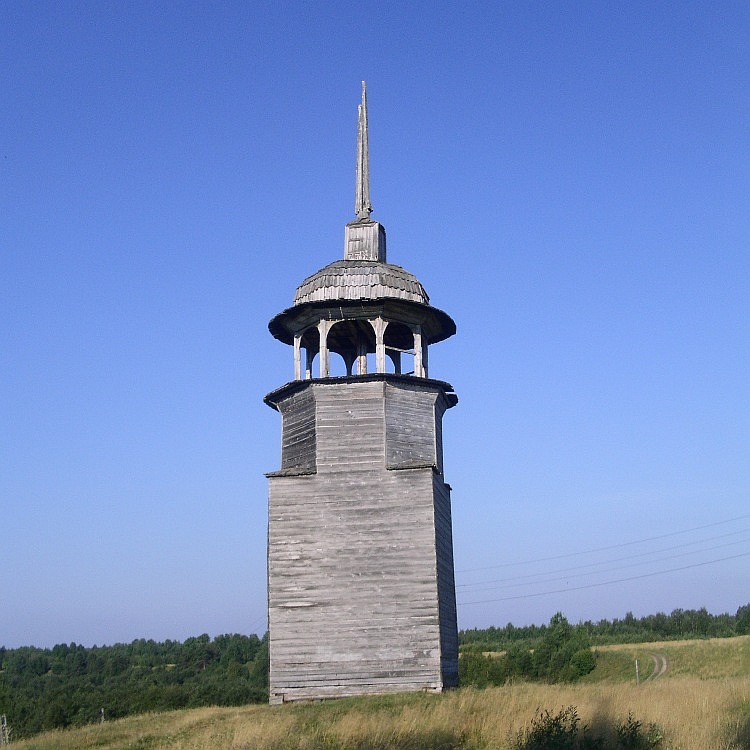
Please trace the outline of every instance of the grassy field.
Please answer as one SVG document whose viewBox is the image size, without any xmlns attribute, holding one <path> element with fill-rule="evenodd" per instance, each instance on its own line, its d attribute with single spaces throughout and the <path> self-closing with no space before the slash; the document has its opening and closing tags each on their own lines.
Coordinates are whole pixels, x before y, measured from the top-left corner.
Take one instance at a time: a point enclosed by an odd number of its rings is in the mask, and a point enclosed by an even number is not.
<svg viewBox="0 0 750 750">
<path fill-rule="evenodd" d="M 416 694 L 362 698 L 274 707 L 208 708 L 134 717 L 75 730 L 49 733 L 11 745 L 20 750 L 76 750 L 87 748 L 134 750 L 145 748 L 183 750 L 408 750 L 503 750 L 510 747 L 512 738 L 541 709 L 557 710 L 575 705 L 582 720 L 606 735 L 618 720 L 625 720 L 629 712 L 646 725 L 653 722 L 661 728 L 666 750 L 750 750 L 750 636 L 738 638 L 599 647 L 600 663 L 585 683 L 570 685 L 517 684 L 483 690 L 464 688 L 441 695 Z M 666 655 L 669 666 L 667 673 L 656 680 L 635 685 L 634 662 L 636 656 L 650 666 L 650 653 Z"/>
<path fill-rule="evenodd" d="M 664 655 L 668 662 L 668 670 L 662 679 L 684 676 L 697 677 L 706 680 L 746 676 L 750 675 L 750 635 L 735 638 L 655 642 L 643 644 L 616 645 L 595 647 L 598 657 L 596 670 L 583 680 L 587 682 L 600 682 L 604 680 L 621 681 L 635 680 L 635 660 L 638 659 L 641 679 L 646 679 L 653 669 L 652 655 Z"/>
</svg>

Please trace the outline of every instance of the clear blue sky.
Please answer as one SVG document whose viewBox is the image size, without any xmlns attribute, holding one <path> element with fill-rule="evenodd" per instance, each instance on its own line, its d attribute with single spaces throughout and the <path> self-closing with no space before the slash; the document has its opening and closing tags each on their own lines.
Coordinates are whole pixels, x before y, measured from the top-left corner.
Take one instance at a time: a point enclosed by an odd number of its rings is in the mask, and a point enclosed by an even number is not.
<svg viewBox="0 0 750 750">
<path fill-rule="evenodd" d="M 747 2 L 324 3 L 6 3 L 0 28 L 0 137 L 0 645 L 111 642 L 265 630 L 266 473 L 280 466 L 280 419 L 261 399 L 292 377 L 292 351 L 267 333 L 267 320 L 288 305 L 302 278 L 343 255 L 343 225 L 353 217 L 356 114 L 361 78 L 368 81 L 373 213 L 388 229 L 389 259 L 418 275 L 436 305 L 455 317 L 459 334 L 430 350 L 431 375 L 452 382 L 461 400 L 445 417 L 445 470 L 452 487 L 460 627 L 546 622 L 559 609 L 573 621 L 701 607 L 732 612 L 750 600 L 750 12 Z"/>
</svg>

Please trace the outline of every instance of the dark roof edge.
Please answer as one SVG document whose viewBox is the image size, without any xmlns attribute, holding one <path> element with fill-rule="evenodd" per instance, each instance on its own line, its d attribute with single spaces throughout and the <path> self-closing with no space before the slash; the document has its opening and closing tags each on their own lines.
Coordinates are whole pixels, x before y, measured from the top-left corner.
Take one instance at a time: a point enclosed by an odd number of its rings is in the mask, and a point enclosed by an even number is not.
<svg viewBox="0 0 750 750">
<path fill-rule="evenodd" d="M 456 322 L 445 312 L 431 305 L 401 298 L 387 297 L 353 300 L 319 300 L 303 303 L 287 308 L 273 317 L 268 325 L 269 332 L 277 339 L 286 344 L 293 344 L 293 339 L 283 322 L 307 310 L 322 310 L 339 311 L 341 316 L 337 319 L 345 319 L 342 313 L 344 309 L 378 306 L 387 304 L 394 305 L 405 305 L 421 311 L 439 321 L 442 330 L 439 336 L 431 339 L 428 343 L 438 343 L 456 334 Z M 330 312 L 328 319 L 336 319 Z"/>
<path fill-rule="evenodd" d="M 399 375 L 391 373 L 377 373 L 373 374 L 309 379 L 291 381 L 269 393 L 263 399 L 266 404 L 272 408 L 277 409 L 276 404 L 281 400 L 315 384 L 328 385 L 348 384 L 368 382 L 387 382 L 415 386 L 422 386 L 429 389 L 441 391 L 448 403 L 447 409 L 455 406 L 458 402 L 458 398 L 453 390 L 453 386 L 445 381 L 429 378 L 423 378 L 407 375 Z"/>
</svg>

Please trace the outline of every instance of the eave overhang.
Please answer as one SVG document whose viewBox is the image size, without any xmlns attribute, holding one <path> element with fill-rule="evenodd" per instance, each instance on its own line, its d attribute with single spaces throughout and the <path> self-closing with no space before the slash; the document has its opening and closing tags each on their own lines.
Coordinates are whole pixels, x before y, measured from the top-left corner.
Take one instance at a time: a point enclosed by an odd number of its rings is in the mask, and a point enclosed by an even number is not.
<svg viewBox="0 0 750 750">
<path fill-rule="evenodd" d="M 295 335 L 317 325 L 321 319 L 334 321 L 360 319 L 371 320 L 379 317 L 390 322 L 407 323 L 419 325 L 428 344 L 443 341 L 456 333 L 456 324 L 448 314 L 437 308 L 424 304 L 403 299 L 381 298 L 357 300 L 319 301 L 300 304 L 287 309 L 276 315 L 268 324 L 269 331 L 277 339 L 288 345 L 293 345 Z"/>
<path fill-rule="evenodd" d="M 421 387 L 431 390 L 440 390 L 446 400 L 445 409 L 450 408 L 458 404 L 458 398 L 453 389 L 452 385 L 445 381 L 428 378 L 421 378 L 409 375 L 399 375 L 391 373 L 376 373 L 378 374 L 356 375 L 339 377 L 315 378 L 291 381 L 269 393 L 264 398 L 264 402 L 273 409 L 278 410 L 277 404 L 290 396 L 316 384 L 327 385 L 334 385 L 378 382 L 403 384 L 413 387 Z"/>
</svg>

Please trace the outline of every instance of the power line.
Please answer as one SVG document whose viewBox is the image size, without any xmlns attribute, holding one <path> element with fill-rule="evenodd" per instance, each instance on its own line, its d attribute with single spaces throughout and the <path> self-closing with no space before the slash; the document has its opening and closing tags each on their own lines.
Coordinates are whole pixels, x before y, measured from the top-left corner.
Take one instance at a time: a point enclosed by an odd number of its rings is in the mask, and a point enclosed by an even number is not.
<svg viewBox="0 0 750 750">
<path fill-rule="evenodd" d="M 750 556 L 750 552 L 698 563 L 671 569 L 659 571 L 608 581 L 560 589 L 492 599 L 464 602 L 459 602 L 459 606 L 499 602 L 543 596 L 559 593 L 563 593 L 604 586 L 666 574 L 704 566 L 707 565 Z"/>
<path fill-rule="evenodd" d="M 652 559 L 653 560 L 644 561 L 582 573 L 574 573 L 570 575 L 560 576 L 533 581 L 528 581 L 511 583 L 514 579 L 483 582 L 478 582 L 474 584 L 463 584 L 464 588 L 477 587 L 474 591 L 508 588 L 516 588 L 522 586 L 531 586 L 563 580 L 603 573 L 608 573 L 649 564 L 697 554 L 740 544 L 747 544 L 750 540 L 746 539 L 735 541 L 699 550 L 694 550 Z M 532 575 L 523 578 L 536 577 Z"/>
<path fill-rule="evenodd" d="M 568 572 L 596 568 L 613 563 L 648 557 L 664 552 L 672 551 L 708 542 L 748 533 L 749 529 L 744 529 L 659 549 L 611 559 L 556 569 L 556 573 Z M 514 581 L 523 581 L 536 578 L 546 573 L 542 572 L 507 577 L 499 579 L 492 579 L 456 584 L 456 588 L 467 588 L 482 585 L 488 585 L 494 583 L 504 583 Z M 709 551 L 726 545 L 717 545 L 717 546 L 694 551 L 686 554 Z M 735 544 L 740 542 L 732 542 L 728 544 Z M 747 541 L 743 538 L 742 542 Z"/>
<path fill-rule="evenodd" d="M 741 516 L 687 529 L 654 536 L 642 539 L 596 548 L 523 561 L 511 562 L 473 568 L 463 569 L 455 572 L 462 573 L 524 565 L 561 559 L 626 547 L 697 531 L 750 518 L 750 513 Z"/>
</svg>

